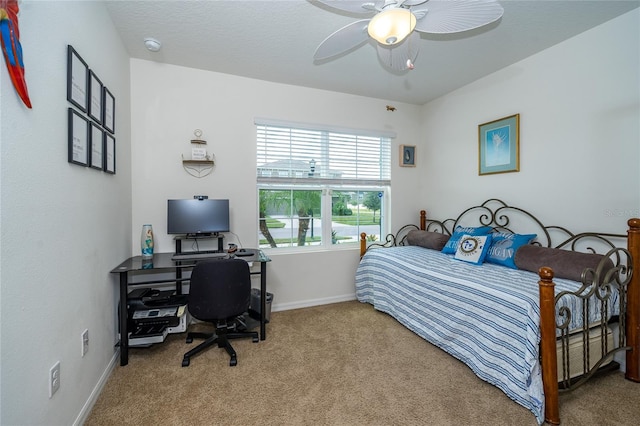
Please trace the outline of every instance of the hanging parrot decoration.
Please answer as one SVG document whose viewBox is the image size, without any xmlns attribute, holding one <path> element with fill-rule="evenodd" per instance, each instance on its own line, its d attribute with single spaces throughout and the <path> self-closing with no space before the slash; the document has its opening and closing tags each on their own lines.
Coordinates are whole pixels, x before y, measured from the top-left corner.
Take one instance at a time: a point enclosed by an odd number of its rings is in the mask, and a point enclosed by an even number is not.
<svg viewBox="0 0 640 426">
<path fill-rule="evenodd" d="M 0 0 L 0 31 L 2 50 L 6 65 L 13 84 L 20 97 L 28 108 L 32 108 L 31 102 L 29 98 L 27 87 L 24 75 L 24 68 L 21 45 L 19 39 L 18 14 L 19 11 L 18 0 Z"/>
</svg>

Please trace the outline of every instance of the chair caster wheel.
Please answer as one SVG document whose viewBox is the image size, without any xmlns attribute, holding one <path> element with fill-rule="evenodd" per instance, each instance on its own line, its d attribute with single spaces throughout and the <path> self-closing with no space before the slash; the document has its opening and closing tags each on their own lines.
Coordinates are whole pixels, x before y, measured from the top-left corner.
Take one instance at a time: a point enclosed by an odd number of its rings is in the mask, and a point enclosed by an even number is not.
<svg viewBox="0 0 640 426">
<path fill-rule="evenodd" d="M 237 360 L 236 358 L 232 358 L 230 361 L 229 365 L 232 366 L 236 366 L 237 364 Z"/>
<path fill-rule="evenodd" d="M 186 338 L 186 343 L 192 343 L 193 341 L 193 337 L 190 336 Z"/>
<path fill-rule="evenodd" d="M 257 337 L 253 337 L 252 340 L 253 343 L 257 343 L 259 342 L 259 338 Z"/>
<path fill-rule="evenodd" d="M 190 365 L 190 359 L 186 358 L 185 357 L 182 361 L 182 367 L 186 367 Z"/>
</svg>

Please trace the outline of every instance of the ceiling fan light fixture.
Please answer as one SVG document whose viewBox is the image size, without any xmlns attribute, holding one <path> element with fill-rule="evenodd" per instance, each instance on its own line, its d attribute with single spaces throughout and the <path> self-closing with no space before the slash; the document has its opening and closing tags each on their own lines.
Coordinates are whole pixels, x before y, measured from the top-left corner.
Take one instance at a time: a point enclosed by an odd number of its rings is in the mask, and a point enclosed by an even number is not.
<svg viewBox="0 0 640 426">
<path fill-rule="evenodd" d="M 367 29 L 370 36 L 379 43 L 385 45 L 392 45 L 402 42 L 414 29 L 416 25 L 416 18 L 412 12 L 408 9 L 400 8 L 392 8 L 383 11 L 374 16 L 370 21 Z"/>
</svg>

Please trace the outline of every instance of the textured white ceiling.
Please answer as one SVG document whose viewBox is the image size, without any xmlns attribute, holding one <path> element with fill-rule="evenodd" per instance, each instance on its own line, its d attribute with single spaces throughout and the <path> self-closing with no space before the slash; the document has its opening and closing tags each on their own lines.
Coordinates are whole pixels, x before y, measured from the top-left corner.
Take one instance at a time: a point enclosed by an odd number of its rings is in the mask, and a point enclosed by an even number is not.
<svg viewBox="0 0 640 426">
<path fill-rule="evenodd" d="M 196 1 L 174 0 L 155 1 L 120 0 L 106 2 L 109 13 L 131 57 L 276 82 L 322 89 L 421 105 L 456 89 L 640 6 L 640 0 L 615 1 L 611 0 L 500 0 L 505 12 L 501 20 L 484 28 L 456 35 L 421 35 L 414 71 L 390 72 L 379 63 L 374 45 L 368 43 L 336 58 L 314 64 L 313 55 L 318 44 L 336 30 L 360 18 L 330 11 L 325 7 L 306 0 L 235 1 L 203 0 Z M 154 54 L 145 49 L 143 39 L 153 37 L 162 42 L 162 49 Z"/>
</svg>

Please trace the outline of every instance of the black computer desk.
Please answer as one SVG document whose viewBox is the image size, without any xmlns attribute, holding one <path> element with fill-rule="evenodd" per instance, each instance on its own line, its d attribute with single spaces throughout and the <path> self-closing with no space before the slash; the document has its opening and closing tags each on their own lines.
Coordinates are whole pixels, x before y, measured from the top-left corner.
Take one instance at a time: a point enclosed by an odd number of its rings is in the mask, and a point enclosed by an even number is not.
<svg viewBox="0 0 640 426">
<path fill-rule="evenodd" d="M 120 295 L 119 305 L 120 349 L 120 366 L 128 365 L 128 352 L 129 348 L 127 298 L 129 286 L 135 286 L 153 284 L 163 284 L 176 283 L 176 294 L 182 294 L 182 283 L 190 279 L 182 277 L 182 272 L 191 269 L 198 262 L 194 260 L 186 260 L 176 261 L 172 260 L 173 253 L 156 253 L 152 259 L 143 259 L 140 255 L 129 258 L 113 269 L 111 273 L 119 273 Z M 260 339 L 265 341 L 266 335 L 266 265 L 271 259 L 260 250 L 254 249 L 244 249 L 248 252 L 253 252 L 252 256 L 236 257 L 249 262 L 258 262 L 260 266 L 260 272 L 251 272 L 252 275 L 260 275 L 261 304 L 260 319 Z M 175 274 L 175 278 L 167 279 L 156 279 L 140 281 L 130 281 L 131 276 L 148 272 L 159 273 L 171 272 Z"/>
</svg>

